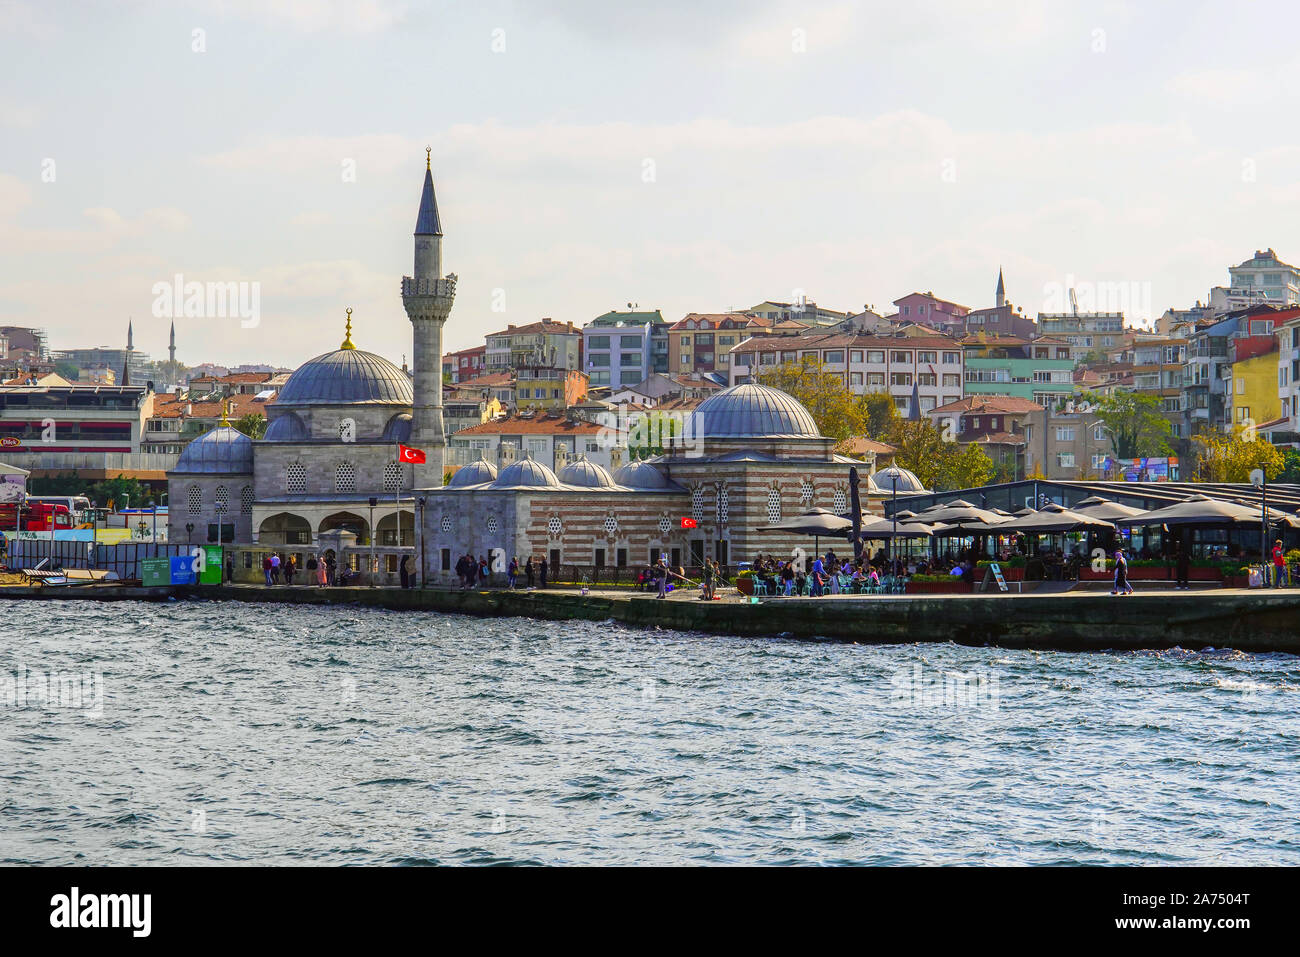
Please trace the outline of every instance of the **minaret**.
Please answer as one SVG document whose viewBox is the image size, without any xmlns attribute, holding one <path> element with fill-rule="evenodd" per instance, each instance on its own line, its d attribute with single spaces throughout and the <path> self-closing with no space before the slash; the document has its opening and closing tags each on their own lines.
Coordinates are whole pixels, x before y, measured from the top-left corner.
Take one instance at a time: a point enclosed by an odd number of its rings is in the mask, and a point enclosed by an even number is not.
<svg viewBox="0 0 1300 957">
<path fill-rule="evenodd" d="M 170 327 L 169 350 L 169 362 L 174 369 L 176 360 L 175 353 L 176 349 L 174 320 Z"/>
<path fill-rule="evenodd" d="M 999 309 L 1005 305 L 1005 290 L 1003 276 L 1001 267 L 1000 266 L 995 296 L 995 304 Z"/>
<path fill-rule="evenodd" d="M 412 276 L 402 277 L 403 304 L 413 327 L 414 401 L 410 444 L 426 453 L 426 465 L 414 465 L 414 488 L 442 487 L 445 451 L 445 437 L 442 400 L 442 329 L 453 305 L 457 276 L 442 274 L 442 232 L 431 172 L 431 149 L 426 149 L 426 171 L 414 235 L 414 268 Z"/>
<path fill-rule="evenodd" d="M 124 367 L 120 385 L 125 386 L 130 385 L 130 368 L 133 350 L 133 324 L 129 318 L 128 327 L 128 336 L 125 353 Z"/>
</svg>

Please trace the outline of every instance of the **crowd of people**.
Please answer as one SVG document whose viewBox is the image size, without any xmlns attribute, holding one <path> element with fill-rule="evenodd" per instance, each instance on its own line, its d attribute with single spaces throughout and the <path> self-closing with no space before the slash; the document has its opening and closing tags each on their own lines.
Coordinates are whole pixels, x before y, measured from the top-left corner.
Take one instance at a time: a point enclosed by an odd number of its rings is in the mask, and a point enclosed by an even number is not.
<svg viewBox="0 0 1300 957">
<path fill-rule="evenodd" d="M 546 556 L 537 561 L 530 555 L 521 567 L 518 556 L 512 557 L 506 569 L 506 584 L 509 589 L 519 588 L 519 578 L 522 571 L 526 588 L 531 589 L 538 587 L 546 589 L 551 570 Z M 493 570 L 488 557 L 480 555 L 476 558 L 472 553 L 466 553 L 458 559 L 455 568 L 462 590 L 488 586 Z"/>
<path fill-rule="evenodd" d="M 303 574 L 300 584 L 321 587 L 346 587 L 356 582 L 362 574 L 346 564 L 340 565 L 336 560 L 332 551 L 319 558 L 314 554 L 307 557 L 301 570 Z M 262 564 L 266 586 L 294 586 L 300 570 L 293 555 L 285 555 L 279 552 L 270 552 L 263 557 Z M 416 582 L 410 556 L 402 556 L 399 569 L 401 588 L 412 588 Z"/>
</svg>

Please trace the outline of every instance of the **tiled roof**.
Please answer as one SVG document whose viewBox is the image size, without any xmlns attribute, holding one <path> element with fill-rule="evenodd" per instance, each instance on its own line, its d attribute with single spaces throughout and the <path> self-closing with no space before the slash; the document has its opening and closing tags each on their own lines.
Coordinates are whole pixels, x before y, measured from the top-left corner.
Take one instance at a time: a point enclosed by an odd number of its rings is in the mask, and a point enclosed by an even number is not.
<svg viewBox="0 0 1300 957">
<path fill-rule="evenodd" d="M 967 443 L 973 442 L 979 444 L 1006 445 L 1025 445 L 1025 439 L 1023 435 L 1006 432 L 997 432 L 995 433 L 983 433 L 976 435 L 965 435 L 961 437 L 961 441 Z"/>
<path fill-rule="evenodd" d="M 697 324 L 697 328 L 714 329 L 719 327 L 724 320 L 732 320 L 735 326 L 741 328 L 761 327 L 766 328 L 771 324 L 769 319 L 743 313 L 690 313 L 669 327 L 669 331 L 690 331 L 687 323 L 692 321 Z"/>
<path fill-rule="evenodd" d="M 223 402 L 215 400 L 189 402 L 191 409 L 187 416 L 185 410 L 187 400 L 171 393 L 155 395 L 153 417 L 158 418 L 208 418 L 219 419 L 222 414 Z M 247 394 L 237 394 L 230 397 L 227 401 L 234 404 L 228 416 L 233 420 L 248 414 L 260 414 L 265 416 L 265 410 L 270 403 L 263 401 L 254 401 L 255 396 Z"/>
<path fill-rule="evenodd" d="M 526 325 L 509 328 L 488 334 L 488 338 L 507 336 L 543 334 L 559 335 L 564 334 L 581 335 L 581 329 L 571 326 L 567 323 L 558 322 L 549 318 L 543 319 Z"/>
<path fill-rule="evenodd" d="M 1042 411 L 1043 407 L 1033 401 L 1011 396 L 993 396 L 971 395 L 959 400 L 936 408 L 932 413 L 949 412 L 970 413 L 974 414 L 995 413 L 1022 414 Z"/>
<path fill-rule="evenodd" d="M 836 446 L 835 450 L 843 454 L 854 455 L 862 455 L 868 452 L 873 452 L 878 455 L 894 455 L 898 450 L 893 446 L 885 443 L 872 440 L 859 436 L 852 436 L 843 440 Z"/>
<path fill-rule="evenodd" d="M 953 349 L 961 344 L 951 337 L 937 335 L 908 337 L 885 337 L 845 333 L 828 333 L 796 337 L 758 337 L 749 339 L 733 348 L 731 352 L 773 352 L 838 348 L 899 350 L 918 349 Z"/>
</svg>

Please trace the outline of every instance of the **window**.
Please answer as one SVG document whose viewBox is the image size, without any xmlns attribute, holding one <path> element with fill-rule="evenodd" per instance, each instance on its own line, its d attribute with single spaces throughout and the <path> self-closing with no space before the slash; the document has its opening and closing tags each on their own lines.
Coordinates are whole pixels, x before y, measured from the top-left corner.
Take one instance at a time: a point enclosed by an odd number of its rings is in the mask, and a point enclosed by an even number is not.
<svg viewBox="0 0 1300 957">
<path fill-rule="evenodd" d="M 1105 453 L 1093 453 L 1091 460 L 1091 467 L 1095 470 L 1103 470 L 1105 466 L 1106 457 Z"/>
<path fill-rule="evenodd" d="M 959 364 L 961 360 L 960 354 L 956 352 L 943 352 L 943 364 Z"/>
<path fill-rule="evenodd" d="M 800 493 L 799 498 L 801 505 L 805 508 L 810 507 L 814 496 L 814 488 L 810 481 L 803 479 L 800 484 Z"/>
<path fill-rule="evenodd" d="M 1062 468 L 1073 468 L 1075 465 L 1075 456 L 1073 452 L 1061 452 L 1057 454 L 1058 466 Z"/>
<path fill-rule="evenodd" d="M 863 383 L 863 373 L 859 372 L 850 372 L 850 386 L 861 386 Z"/>
<path fill-rule="evenodd" d="M 401 466 L 399 463 L 391 462 L 385 464 L 384 469 L 383 487 L 385 491 L 392 492 L 396 492 L 400 490 L 402 474 Z"/>
<path fill-rule="evenodd" d="M 302 494 L 306 492 L 306 470 L 304 465 L 300 463 L 292 463 L 286 466 L 286 491 L 291 494 Z"/>
<path fill-rule="evenodd" d="M 729 492 L 727 486 L 724 484 L 718 486 L 716 503 L 717 517 L 718 524 L 722 525 L 727 523 L 729 511 Z"/>
<path fill-rule="evenodd" d="M 849 355 L 851 363 L 861 363 L 863 360 L 863 350 L 850 350 Z"/>
<path fill-rule="evenodd" d="M 351 493 L 356 491 L 356 471 L 354 463 L 341 463 L 336 468 L 335 491 L 341 493 Z"/>
<path fill-rule="evenodd" d="M 773 488 L 769 490 L 767 500 L 767 516 L 770 524 L 774 524 L 780 521 L 781 517 L 781 501 L 779 489 Z"/>
<path fill-rule="evenodd" d="M 608 367 L 610 364 L 610 358 L 608 354 L 601 354 L 597 355 L 588 355 L 588 365 L 594 367 Z"/>
<path fill-rule="evenodd" d="M 643 345 L 640 336 L 630 335 L 624 335 L 620 337 L 620 348 L 625 349 L 639 349 Z"/>
<path fill-rule="evenodd" d="M 980 416 L 972 416 L 969 421 L 969 428 L 972 430 L 978 430 L 980 426 Z"/>
<path fill-rule="evenodd" d="M 960 387 L 961 383 L 961 376 L 957 374 L 944 374 L 942 377 L 942 384 L 946 387 Z"/>
<path fill-rule="evenodd" d="M 1245 381 L 1244 377 L 1236 377 L 1235 382 L 1235 391 L 1237 395 L 1243 395 L 1245 392 Z"/>
<path fill-rule="evenodd" d="M 1058 426 L 1056 429 L 1056 440 L 1059 442 L 1071 442 L 1075 441 L 1075 428 L 1067 426 Z"/>
<path fill-rule="evenodd" d="M 704 516 L 704 493 L 702 487 L 696 487 L 692 491 L 691 517 L 698 523 L 702 523 Z"/>
<path fill-rule="evenodd" d="M 824 352 L 824 362 L 829 363 L 835 363 L 840 364 L 844 362 L 844 352 L 841 350 L 836 350 Z"/>
<path fill-rule="evenodd" d="M 937 374 L 931 373 L 918 373 L 917 378 L 917 385 L 923 387 L 927 386 L 932 387 L 937 386 L 938 382 Z"/>
<path fill-rule="evenodd" d="M 240 509 L 242 514 L 251 514 L 254 500 L 254 493 L 252 487 L 248 486 L 244 486 L 241 490 L 240 495 Z"/>
<path fill-rule="evenodd" d="M 883 350 L 868 350 L 866 353 L 866 362 L 879 364 L 885 362 L 885 354 Z"/>
<path fill-rule="evenodd" d="M 783 364 L 788 363 L 794 363 L 797 358 L 795 351 L 783 351 L 781 360 Z"/>
<path fill-rule="evenodd" d="M 937 362 L 937 352 L 931 351 L 918 351 L 917 356 L 917 364 L 933 364 Z"/>
<path fill-rule="evenodd" d="M 724 345 L 734 345 L 736 340 L 735 335 L 718 335 L 717 344 L 721 346 Z"/>
<path fill-rule="evenodd" d="M 227 511 L 229 502 L 229 493 L 227 488 L 223 485 L 216 487 L 214 498 L 214 511 L 219 514 L 223 514 Z"/>
<path fill-rule="evenodd" d="M 187 508 L 189 513 L 199 513 L 202 508 L 202 494 L 200 489 L 196 486 L 190 486 L 187 495 Z"/>
<path fill-rule="evenodd" d="M 885 374 L 878 372 L 871 372 L 867 374 L 867 385 L 870 387 L 884 387 L 885 383 Z"/>
<path fill-rule="evenodd" d="M 714 343 L 714 337 L 712 333 L 700 333 L 695 336 L 695 346 L 712 346 Z"/>
<path fill-rule="evenodd" d="M 890 359 L 891 363 L 912 363 L 912 352 L 907 352 L 895 351 L 891 353 Z"/>
<path fill-rule="evenodd" d="M 561 520 L 556 516 L 552 516 L 548 521 L 548 532 L 552 537 L 556 537 L 560 536 L 563 530 L 563 526 Z"/>
<path fill-rule="evenodd" d="M 891 386 L 912 386 L 912 375 L 909 373 L 890 373 L 890 382 Z"/>
<path fill-rule="evenodd" d="M 846 493 L 843 488 L 837 488 L 834 493 L 833 502 L 834 511 L 838 514 L 843 512 L 847 509 L 848 505 Z"/>
<path fill-rule="evenodd" d="M 680 338 L 680 345 L 685 346 L 691 345 L 691 337 L 688 335 L 682 335 Z"/>
<path fill-rule="evenodd" d="M 603 336 L 591 336 L 588 340 L 588 350 L 607 350 L 610 346 L 610 337 L 607 335 Z"/>
</svg>

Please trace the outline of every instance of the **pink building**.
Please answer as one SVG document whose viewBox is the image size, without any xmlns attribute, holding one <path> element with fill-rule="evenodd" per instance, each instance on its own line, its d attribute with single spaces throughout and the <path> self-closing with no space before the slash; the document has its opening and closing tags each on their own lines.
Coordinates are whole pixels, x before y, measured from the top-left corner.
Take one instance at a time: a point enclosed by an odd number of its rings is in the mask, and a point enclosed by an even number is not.
<svg viewBox="0 0 1300 957">
<path fill-rule="evenodd" d="M 970 312 L 969 307 L 940 299 L 927 290 L 926 294 L 914 292 L 893 302 L 898 311 L 895 320 L 900 323 L 918 323 L 943 332 L 953 332 L 960 334 L 963 330 L 963 320 Z"/>
</svg>

